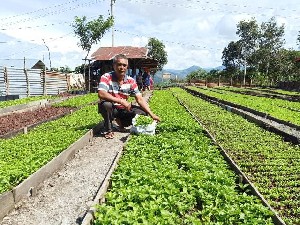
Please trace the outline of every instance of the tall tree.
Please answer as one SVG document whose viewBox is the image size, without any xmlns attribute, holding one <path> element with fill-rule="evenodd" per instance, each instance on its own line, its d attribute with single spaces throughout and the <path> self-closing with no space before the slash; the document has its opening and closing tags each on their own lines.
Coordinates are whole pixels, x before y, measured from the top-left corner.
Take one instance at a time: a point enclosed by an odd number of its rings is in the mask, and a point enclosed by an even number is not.
<svg viewBox="0 0 300 225">
<path fill-rule="evenodd" d="M 275 66 L 277 69 L 278 74 L 276 78 L 275 82 L 286 81 L 299 81 L 300 79 L 300 66 L 298 60 L 296 59 L 300 57 L 300 51 L 295 50 L 291 50 L 283 49 L 283 48 L 277 53 L 278 60 L 276 60 L 276 64 Z"/>
<path fill-rule="evenodd" d="M 204 80 L 204 78 L 206 82 L 208 74 L 204 69 L 201 68 L 197 70 L 192 72 L 186 76 L 186 80 L 189 82 L 199 82 L 200 80 Z"/>
<path fill-rule="evenodd" d="M 76 16 L 75 19 L 73 26 L 75 35 L 79 38 L 80 42 L 78 44 L 83 50 L 87 52 L 86 56 L 85 57 L 85 63 L 90 52 L 91 48 L 93 44 L 97 44 L 108 30 L 113 26 L 114 22 L 114 21 L 113 17 L 110 17 L 105 20 L 101 14 L 97 19 L 89 21 L 86 20 L 88 19 L 84 16 L 81 18 Z M 87 88 L 90 92 L 90 67 L 89 65 L 88 78 L 86 78 L 86 80 Z M 84 65 L 84 76 L 86 77 L 85 70 L 86 67 Z"/>
<path fill-rule="evenodd" d="M 164 66 L 165 65 L 166 65 L 168 61 L 167 58 L 167 53 L 165 50 L 165 45 L 157 39 L 155 38 L 150 38 L 146 47 L 148 48 L 148 57 L 149 57 L 157 61 L 158 61 L 158 70 L 162 70 Z"/>
<path fill-rule="evenodd" d="M 114 21 L 113 17 L 109 17 L 105 21 L 102 15 L 100 15 L 97 19 L 89 21 L 86 20 L 88 19 L 84 16 L 81 18 L 76 16 L 75 19 L 73 26 L 75 35 L 80 38 L 78 39 L 81 41 L 77 44 L 84 50 L 88 52 L 85 58 L 87 58 L 93 44 L 97 44 L 108 30 L 113 26 L 114 22 Z"/>
<path fill-rule="evenodd" d="M 276 22 L 274 17 L 273 17 L 267 22 L 263 22 L 261 25 L 259 43 L 259 53 L 260 69 L 270 81 L 272 85 L 274 81 L 274 77 L 271 76 L 274 75 L 278 73 L 278 66 L 280 63 L 280 59 L 279 55 L 278 55 L 283 46 L 285 42 L 283 38 L 284 34 L 284 25 L 278 26 Z"/>
<path fill-rule="evenodd" d="M 241 48 L 241 53 L 242 57 L 239 59 L 243 61 L 241 62 L 244 66 L 244 74 L 243 85 L 245 85 L 245 81 L 247 70 L 247 66 L 253 66 L 255 65 L 251 65 L 256 61 L 252 59 L 255 52 L 257 49 L 257 43 L 259 35 L 259 27 L 255 19 L 253 17 L 251 20 L 247 21 L 244 20 L 239 22 L 237 26 L 237 30 L 236 34 L 240 37 L 239 44 Z"/>
<path fill-rule="evenodd" d="M 234 84 L 233 83 L 233 77 L 237 75 L 237 74 L 240 70 L 241 62 L 240 57 L 241 59 L 241 49 L 240 44 L 241 43 L 232 41 L 227 45 L 229 46 L 225 47 L 222 53 L 222 57 L 223 63 L 222 63 L 225 68 L 227 76 L 231 77 L 230 78 L 230 85 Z"/>
</svg>

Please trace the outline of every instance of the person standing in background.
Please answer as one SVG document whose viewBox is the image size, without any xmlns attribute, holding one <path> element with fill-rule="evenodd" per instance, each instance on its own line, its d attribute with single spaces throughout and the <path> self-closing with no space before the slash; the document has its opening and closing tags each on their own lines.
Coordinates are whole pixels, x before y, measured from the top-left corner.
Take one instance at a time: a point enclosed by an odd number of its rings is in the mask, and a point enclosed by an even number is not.
<svg viewBox="0 0 300 225">
<path fill-rule="evenodd" d="M 141 70 L 140 69 L 136 79 L 139 91 L 142 91 L 143 87 L 143 75 Z"/>
<path fill-rule="evenodd" d="M 148 68 L 145 68 L 145 70 L 143 76 L 143 90 L 149 90 L 150 92 L 150 72 Z"/>
</svg>

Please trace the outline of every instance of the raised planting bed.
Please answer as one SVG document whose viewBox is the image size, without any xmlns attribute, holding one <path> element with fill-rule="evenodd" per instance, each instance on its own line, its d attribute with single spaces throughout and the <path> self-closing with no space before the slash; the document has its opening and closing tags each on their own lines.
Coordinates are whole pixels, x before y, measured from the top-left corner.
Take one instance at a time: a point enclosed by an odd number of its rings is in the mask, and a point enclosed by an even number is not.
<svg viewBox="0 0 300 225">
<path fill-rule="evenodd" d="M 26 134 L 22 134 L 10 139 L 0 140 L 0 194 L 1 192 L 0 200 L 5 202 L 0 202 L 0 216 L 3 217 L 7 212 L 8 208 L 6 203 L 11 202 L 16 203 L 23 197 L 31 194 L 37 184 L 47 177 L 73 155 L 75 150 L 82 146 L 91 136 L 91 129 L 97 126 L 101 117 L 97 112 L 97 105 L 89 105 L 80 109 L 75 112 L 62 118 L 49 122 L 41 124 Z M 73 144 L 82 137 L 81 144 Z M 59 155 L 61 156 L 59 159 L 55 158 Z M 45 166 L 50 162 L 50 166 Z M 33 185 L 32 184 L 32 180 L 34 180 Z M 36 172 L 40 170 L 41 172 Z"/>
<path fill-rule="evenodd" d="M 174 88 L 173 90 L 176 95 L 203 124 L 214 137 L 217 142 L 228 154 L 241 169 L 262 195 L 277 212 L 286 224 L 299 224 L 300 213 L 298 209 L 300 208 L 299 194 L 299 165 L 300 147 L 283 141 L 281 136 L 269 132 L 242 118 L 206 101 L 194 96 L 179 88 Z"/>
<path fill-rule="evenodd" d="M 240 108 L 244 110 L 254 111 L 255 112 L 264 115 L 268 118 L 272 119 L 290 126 L 296 129 L 300 129 L 300 102 L 290 102 L 285 100 L 277 99 L 273 99 L 261 97 L 249 96 L 230 92 L 226 91 L 222 91 L 222 93 L 218 93 L 209 89 L 200 88 L 192 87 L 188 87 L 188 89 L 199 93 L 209 97 L 211 99 L 227 104 L 232 104 L 233 107 Z"/>
<path fill-rule="evenodd" d="M 290 94 L 286 94 L 288 93 L 286 90 L 285 94 L 273 91 L 267 91 L 262 89 L 246 88 L 228 87 L 221 87 L 216 89 L 228 91 L 235 93 L 243 94 L 246 95 L 250 95 L 259 97 L 274 98 L 290 101 L 299 102 L 300 100 L 300 95 L 294 95 L 293 92 L 290 92 Z"/>
<path fill-rule="evenodd" d="M 281 120 L 277 119 L 266 114 L 262 112 L 234 103 L 216 98 L 189 88 L 184 88 L 186 91 L 211 103 L 219 106 L 228 111 L 236 114 L 241 116 L 246 119 L 267 130 L 280 135 L 285 139 L 283 140 L 296 144 L 300 144 L 300 127 L 297 125 Z"/>
<path fill-rule="evenodd" d="M 87 94 L 89 95 L 75 97 L 71 98 L 56 99 L 48 101 L 43 99 L 44 103 L 40 105 L 40 101 L 36 102 L 36 101 L 25 104 L 12 106 L 14 109 L 14 111 L 6 110 L 12 107 L 2 108 L 10 113 L 0 114 L 0 138 L 10 138 L 20 133 L 26 133 L 33 128 L 38 125 L 42 123 L 57 119 L 68 114 L 73 112 L 83 107 L 88 104 L 95 104 L 98 100 L 98 96 L 95 94 Z M 24 110 L 19 110 L 22 108 Z"/>
<path fill-rule="evenodd" d="M 36 126 L 42 123 L 50 121 L 66 115 L 74 111 L 77 108 L 67 107 L 56 107 L 46 106 L 48 107 L 43 107 L 33 110 L 23 112 L 19 113 L 13 113 L 4 116 L 0 116 L 0 138 L 10 138 L 20 133 L 25 133 L 27 132 Z"/>
<path fill-rule="evenodd" d="M 103 203 L 96 206 L 94 224 L 131 224 L 135 223 L 146 224 L 213 224 L 217 223 L 224 224 L 273 224 L 272 218 L 273 214 L 258 198 L 248 193 L 248 189 L 238 182 L 238 176 L 231 170 L 221 154 L 218 148 L 206 135 L 203 129 L 178 102 L 170 91 L 155 91 L 150 103 L 152 110 L 162 118 L 162 122 L 158 123 L 156 135 L 144 135 L 132 136 L 126 145 L 117 167 L 112 174 L 109 190 L 102 199 Z"/>
</svg>

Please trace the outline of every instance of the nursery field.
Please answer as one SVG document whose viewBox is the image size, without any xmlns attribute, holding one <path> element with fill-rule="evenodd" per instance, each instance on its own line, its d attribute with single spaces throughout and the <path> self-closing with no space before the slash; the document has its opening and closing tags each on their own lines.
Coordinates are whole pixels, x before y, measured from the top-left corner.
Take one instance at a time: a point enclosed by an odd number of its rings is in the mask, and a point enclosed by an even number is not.
<svg viewBox="0 0 300 225">
<path fill-rule="evenodd" d="M 130 135 L 124 145 L 122 155 L 110 179 L 110 184 L 103 203 L 97 205 L 92 223 L 97 224 L 286 224 L 300 224 L 300 176 L 299 171 L 300 147 L 284 141 L 281 136 L 271 133 L 236 115 L 189 93 L 181 88 L 171 88 L 167 90 L 154 90 L 149 103 L 153 112 L 163 119 L 157 126 L 155 135 Z M 71 108 L 73 112 L 60 118 L 40 124 L 25 134 L 21 134 L 14 137 L 0 140 L 0 194 L 8 192 L 46 164 L 100 122 L 100 118 L 95 103 L 98 95 L 85 95 L 61 102 L 51 106 Z M 224 89 L 212 90 L 188 86 L 209 95 L 248 106 L 296 124 L 300 122 L 296 115 L 300 103 L 278 99 L 253 96 L 237 93 Z M 223 148 L 268 203 L 267 206 L 256 196 L 251 193 L 249 186 L 244 184 L 223 157 L 219 148 Z M 209 138 L 207 131 L 213 136 L 214 140 Z M 100 183 L 95 185 L 101 187 Z"/>
<path fill-rule="evenodd" d="M 228 153 L 231 157 L 240 167 L 247 176 L 255 185 L 261 193 L 284 220 L 288 224 L 299 224 L 300 210 L 300 201 L 298 193 L 300 189 L 299 161 L 300 149 L 298 145 L 294 145 L 283 141 L 282 137 L 269 132 L 251 123 L 239 116 L 226 111 L 199 98 L 191 95 L 179 88 L 171 89 L 177 97 L 189 108 L 203 125 L 212 133 L 216 140 Z M 204 91 L 209 93 L 209 90 Z"/>
</svg>

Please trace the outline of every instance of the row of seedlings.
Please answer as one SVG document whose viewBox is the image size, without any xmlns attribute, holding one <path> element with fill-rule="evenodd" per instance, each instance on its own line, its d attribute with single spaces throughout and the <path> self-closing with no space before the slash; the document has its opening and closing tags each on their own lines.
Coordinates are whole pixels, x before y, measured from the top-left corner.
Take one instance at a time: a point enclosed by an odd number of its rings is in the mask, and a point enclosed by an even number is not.
<svg viewBox="0 0 300 225">
<path fill-rule="evenodd" d="M 278 99 L 274 99 L 262 97 L 250 96 L 231 92 L 223 90 L 218 90 L 222 92 L 220 93 L 216 92 L 215 90 L 202 88 L 192 87 L 188 87 L 189 89 L 198 91 L 199 92 L 216 98 L 234 103 L 243 106 L 262 112 L 271 116 L 278 119 L 289 122 L 298 126 L 300 126 L 300 102 L 291 102 L 286 100 Z"/>
<path fill-rule="evenodd" d="M 96 105 L 87 104 L 84 108 L 83 105 L 97 100 L 97 96 L 93 94 L 67 100 L 63 103 L 58 103 L 57 108 L 60 105 L 72 107 L 77 106 L 81 106 L 80 109 L 66 116 L 53 121 L 41 124 L 26 134 L 21 134 L 9 139 L 0 139 L 0 194 L 11 189 L 20 183 L 51 160 L 94 127 L 98 124 L 101 118 L 97 112 L 97 108 Z"/>
<path fill-rule="evenodd" d="M 131 136 L 125 147 L 118 166 L 111 176 L 111 185 L 105 196 L 105 203 L 98 205 L 95 217 L 94 224 L 225 224 L 272 224 L 271 211 L 262 205 L 260 200 L 244 191 L 236 183 L 237 177 L 224 160 L 219 150 L 204 133 L 203 129 L 179 103 L 170 91 L 156 90 L 150 101 L 151 107 L 156 114 L 163 120 L 158 124 L 155 136 L 145 135 Z"/>
<path fill-rule="evenodd" d="M 36 101 L 40 100 L 49 99 L 53 99 L 56 97 L 52 96 L 36 96 L 32 97 L 29 97 L 18 99 L 6 101 L 0 101 L 0 108 L 4 108 L 6 107 L 18 105 L 25 104 Z"/>
<path fill-rule="evenodd" d="M 247 87 L 241 88 L 243 87 L 224 86 L 221 86 L 217 88 L 228 90 L 241 91 L 246 91 L 244 92 L 251 91 L 252 91 L 259 94 L 277 95 L 283 97 L 293 97 L 297 98 L 300 96 L 300 92 L 294 91 L 285 90 L 281 89 L 273 88 L 253 87 Z"/>
<path fill-rule="evenodd" d="M 236 93 L 247 95 L 255 96 L 259 97 L 263 97 L 279 99 L 298 102 L 300 101 L 299 95 L 295 95 L 291 94 L 294 92 L 290 92 L 289 94 L 282 94 L 274 92 L 270 92 L 259 89 L 248 88 L 238 87 L 240 88 L 236 87 L 220 86 L 215 88 L 216 91 L 222 91 L 222 90 L 231 92 Z"/>
<path fill-rule="evenodd" d="M 237 115 L 233 114 L 190 94 L 179 88 L 172 89 L 177 96 L 193 113 L 197 118 L 209 131 L 215 138 L 218 143 L 223 147 L 256 187 L 259 191 L 284 220 L 288 224 L 300 224 L 300 199 L 299 195 L 300 187 L 300 147 L 284 141 L 281 136 L 269 132 L 261 128 Z"/>
</svg>

